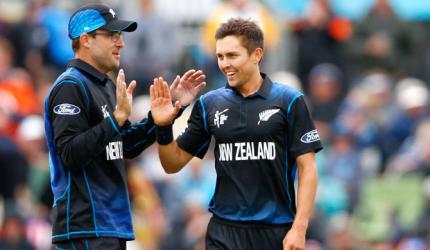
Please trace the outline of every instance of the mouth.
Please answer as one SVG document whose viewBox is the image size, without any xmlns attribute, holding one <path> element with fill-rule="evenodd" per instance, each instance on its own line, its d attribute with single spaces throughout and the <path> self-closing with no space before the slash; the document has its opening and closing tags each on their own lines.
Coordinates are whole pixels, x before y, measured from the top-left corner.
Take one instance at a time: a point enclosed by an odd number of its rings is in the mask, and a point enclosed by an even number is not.
<svg viewBox="0 0 430 250">
<path fill-rule="evenodd" d="M 233 77 L 237 74 L 236 73 L 235 71 L 227 71 L 229 72 L 225 72 L 226 77 L 229 79 L 235 78 Z"/>
<path fill-rule="evenodd" d="M 116 59 L 120 59 L 120 53 L 117 53 L 115 52 L 111 54 L 113 54 L 113 55 Z"/>
</svg>

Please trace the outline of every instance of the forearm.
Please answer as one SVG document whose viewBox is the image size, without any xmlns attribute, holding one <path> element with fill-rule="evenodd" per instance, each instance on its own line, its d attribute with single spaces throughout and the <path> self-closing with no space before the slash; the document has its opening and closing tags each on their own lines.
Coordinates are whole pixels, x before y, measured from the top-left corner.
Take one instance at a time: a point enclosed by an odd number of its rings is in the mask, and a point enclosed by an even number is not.
<svg viewBox="0 0 430 250">
<path fill-rule="evenodd" d="M 314 203 L 317 187 L 317 178 L 316 165 L 313 152 L 312 154 L 312 160 L 309 160 L 304 164 L 298 168 L 298 183 L 297 206 L 297 210 L 295 219 L 293 224 L 293 228 L 297 229 L 305 233 L 307 229 L 314 205 Z"/>
<path fill-rule="evenodd" d="M 171 143 L 164 145 L 159 145 L 159 153 L 160 161 L 166 173 L 170 174 L 171 173 L 175 173 L 179 171 L 190 161 L 193 156 L 180 148 L 177 144 L 175 140 L 174 139 Z"/>
<path fill-rule="evenodd" d="M 106 119 L 99 124 L 83 132 L 60 136 L 56 140 L 57 149 L 61 157 L 62 161 L 67 170 L 76 170 L 84 166 L 101 153 L 102 153 L 106 146 L 118 132 L 119 127 L 115 124 L 114 120 L 110 121 Z M 63 134 L 69 133 L 71 132 L 63 132 Z"/>
<path fill-rule="evenodd" d="M 127 158 L 133 158 L 137 156 L 145 149 L 154 143 L 156 139 L 155 130 L 155 125 L 151 115 L 151 113 L 149 113 L 147 118 L 144 119 L 138 123 L 132 125 L 127 121 L 123 128 L 124 130 L 123 134 L 124 156 Z"/>
</svg>

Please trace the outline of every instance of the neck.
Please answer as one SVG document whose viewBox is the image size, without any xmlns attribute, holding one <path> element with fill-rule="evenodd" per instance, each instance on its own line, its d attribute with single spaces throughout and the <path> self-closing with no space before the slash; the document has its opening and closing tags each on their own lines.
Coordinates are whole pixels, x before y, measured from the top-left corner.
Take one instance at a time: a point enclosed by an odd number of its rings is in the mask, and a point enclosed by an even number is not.
<svg viewBox="0 0 430 250">
<path fill-rule="evenodd" d="M 260 71 L 255 71 L 255 72 L 249 79 L 249 81 L 242 86 L 236 89 L 241 93 L 242 97 L 246 97 L 255 93 L 259 90 L 263 82 L 263 79 L 259 72 Z"/>
<path fill-rule="evenodd" d="M 75 59 L 79 59 L 87 63 L 93 67 L 98 71 L 103 74 L 107 74 L 109 71 L 101 67 L 97 64 L 94 61 L 89 54 L 90 53 L 78 53 L 78 51 L 75 55 Z"/>
</svg>

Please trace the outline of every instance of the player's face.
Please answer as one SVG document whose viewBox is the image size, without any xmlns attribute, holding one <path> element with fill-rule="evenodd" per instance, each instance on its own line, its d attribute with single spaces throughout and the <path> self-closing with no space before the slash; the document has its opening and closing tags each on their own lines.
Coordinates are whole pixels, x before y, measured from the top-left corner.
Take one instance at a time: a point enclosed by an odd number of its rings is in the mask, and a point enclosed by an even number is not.
<svg viewBox="0 0 430 250">
<path fill-rule="evenodd" d="M 91 57 L 98 69 L 105 73 L 119 68 L 120 60 L 120 50 L 125 46 L 124 41 L 120 32 L 111 32 L 103 30 L 97 30 L 94 37 L 90 37 L 91 50 L 90 48 Z"/>
<path fill-rule="evenodd" d="M 260 58 L 256 54 L 256 50 L 250 54 L 248 52 L 246 48 L 242 45 L 241 40 L 238 36 L 227 36 L 223 38 L 216 41 L 216 53 L 218 60 L 218 65 L 221 71 L 227 78 L 229 86 L 235 88 L 239 90 L 249 83 L 251 78 L 259 74 L 259 69 L 258 65 Z"/>
</svg>

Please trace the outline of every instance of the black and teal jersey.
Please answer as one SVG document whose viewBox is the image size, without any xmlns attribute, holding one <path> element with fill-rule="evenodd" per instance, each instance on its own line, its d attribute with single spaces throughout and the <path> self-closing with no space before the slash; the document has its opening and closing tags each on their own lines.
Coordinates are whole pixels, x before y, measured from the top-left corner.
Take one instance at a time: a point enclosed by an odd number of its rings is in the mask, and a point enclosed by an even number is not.
<svg viewBox="0 0 430 250">
<path fill-rule="evenodd" d="M 312 151 L 317 152 L 322 148 L 319 137 L 304 100 L 303 94 L 285 85 L 273 82 L 263 73 L 264 82 L 258 92 L 245 98 L 236 90 L 227 86 L 210 92 L 202 96 L 195 104 L 185 132 L 177 138 L 177 143 L 182 149 L 195 156 L 203 158 L 208 149 L 211 138 L 215 139 L 215 165 L 217 176 L 215 192 L 208 209 L 215 215 L 220 218 L 233 221 L 258 222 L 270 224 L 283 224 L 293 222 L 296 210 L 294 183 L 297 168 L 296 159 L 299 155 Z"/>
<path fill-rule="evenodd" d="M 67 69 L 55 82 L 45 101 L 45 131 L 49 148 L 51 183 L 51 187 L 54 194 L 53 215 L 53 242 L 79 238 L 114 237 L 129 240 L 134 239 L 124 159 L 135 157 L 145 148 L 155 142 L 155 128 L 152 118 L 146 119 L 132 126 L 128 121 L 120 128 L 113 115 L 116 104 L 116 93 L 114 83 L 106 76 L 82 60 L 74 59 L 69 64 Z"/>
</svg>

